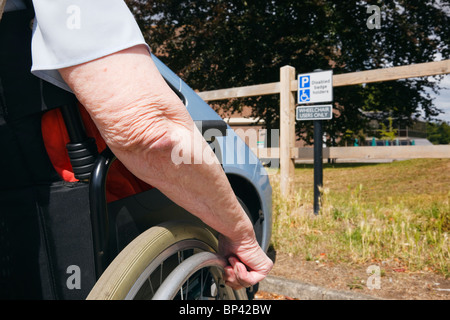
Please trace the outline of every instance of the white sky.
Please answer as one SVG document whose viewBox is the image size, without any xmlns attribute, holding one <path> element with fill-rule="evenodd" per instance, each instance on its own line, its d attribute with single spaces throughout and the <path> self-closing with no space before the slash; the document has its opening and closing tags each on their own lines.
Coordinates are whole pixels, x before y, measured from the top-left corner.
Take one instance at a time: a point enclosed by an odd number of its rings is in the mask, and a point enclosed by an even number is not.
<svg viewBox="0 0 450 320">
<path fill-rule="evenodd" d="M 440 83 L 440 85 L 443 89 L 441 90 L 439 95 L 435 96 L 435 98 L 434 103 L 437 108 L 441 110 L 446 113 L 441 114 L 438 118 L 442 120 L 450 122 L 450 75 L 446 75 Z"/>
</svg>

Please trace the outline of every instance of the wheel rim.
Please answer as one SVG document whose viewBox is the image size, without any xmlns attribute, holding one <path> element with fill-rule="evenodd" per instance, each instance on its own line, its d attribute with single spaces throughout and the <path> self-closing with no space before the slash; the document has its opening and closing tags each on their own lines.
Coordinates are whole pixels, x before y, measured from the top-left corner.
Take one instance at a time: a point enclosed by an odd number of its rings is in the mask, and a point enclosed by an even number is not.
<svg viewBox="0 0 450 320">
<path fill-rule="evenodd" d="M 210 252 L 211 248 L 203 242 L 198 240 L 193 239 L 191 240 L 186 240 L 176 243 L 169 247 L 156 257 L 145 269 L 133 285 L 124 300 L 143 299 L 153 298 L 152 297 L 163 283 L 165 278 L 164 274 L 168 272 L 169 274 L 177 267 L 173 265 L 173 261 L 165 268 L 165 262 L 172 258 L 172 259 L 176 261 L 178 265 L 190 256 L 196 253 L 203 251 Z M 217 272 L 213 272 L 215 278 L 219 278 Z"/>
<path fill-rule="evenodd" d="M 179 296 L 179 300 L 189 300 L 195 297 L 195 300 L 209 300 L 214 298 L 225 299 L 229 299 L 233 292 L 231 289 L 226 288 L 222 275 L 224 269 L 227 264 L 224 258 L 216 254 L 209 252 L 200 252 L 188 258 L 176 267 L 161 285 L 159 289 L 153 297 L 153 300 L 172 300 Z"/>
</svg>

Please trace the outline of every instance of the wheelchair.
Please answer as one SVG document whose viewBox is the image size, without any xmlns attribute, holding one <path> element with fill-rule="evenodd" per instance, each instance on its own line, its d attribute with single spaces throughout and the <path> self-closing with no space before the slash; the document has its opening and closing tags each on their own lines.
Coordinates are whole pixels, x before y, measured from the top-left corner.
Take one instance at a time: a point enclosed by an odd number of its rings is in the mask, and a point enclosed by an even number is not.
<svg viewBox="0 0 450 320">
<path fill-rule="evenodd" d="M 114 154 L 107 148 L 99 154 L 87 155 L 93 148 L 91 140 L 84 135 L 75 106 L 63 106 L 65 119 L 71 140 L 67 147 L 73 158 L 73 169 L 80 181 L 59 183 L 50 188 L 48 207 L 41 212 L 40 226 L 44 234 L 45 260 L 49 263 L 47 281 L 54 297 L 65 299 L 124 299 L 248 299 L 248 290 L 233 291 L 223 282 L 222 271 L 227 262 L 216 254 L 218 247 L 217 234 L 197 218 L 175 204 L 155 188 L 111 202 L 107 202 L 107 185 L 108 173 L 116 160 Z M 248 208 L 245 201 L 255 209 L 251 196 L 245 200 L 245 186 L 241 184 L 234 184 L 241 204 L 255 225 L 258 240 L 262 243 L 262 224 L 265 219 L 260 208 L 256 213 Z M 77 266 L 81 273 L 81 290 L 72 288 L 67 284 L 71 275 L 68 271 L 70 266 Z M 202 121 L 202 129 L 213 128 L 220 132 L 225 132 L 226 124 L 215 120 L 209 126 L 208 121 Z M 91 164 L 86 164 L 89 159 L 94 160 Z M 238 178 L 231 176 L 231 182 Z"/>
<path fill-rule="evenodd" d="M 46 106 L 55 105 L 52 100 L 58 101 L 56 110 L 60 112 L 69 141 L 65 147 L 76 181 L 67 181 L 56 175 L 49 160 L 48 150 L 42 141 L 41 117 L 50 112 L 39 110 L 16 119 L 14 114 L 9 113 L 10 123 L 0 122 L 0 149 L 7 150 L 13 157 L 0 157 L 0 171 L 3 181 L 0 185 L 0 247 L 3 251 L 0 266 L 0 289 L 3 285 L 7 296 L 9 288 L 22 287 L 20 292 L 31 293 L 24 298 L 55 299 L 180 299 L 187 300 L 250 299 L 257 288 L 235 291 L 225 285 L 221 274 L 226 262 L 216 254 L 218 249 L 217 233 L 191 214 L 174 203 L 158 190 L 150 186 L 114 199 L 108 198 L 110 191 L 127 180 L 111 180 L 112 174 L 121 170 L 120 163 L 107 146 L 99 147 L 99 141 L 87 133 L 87 126 L 77 102 L 41 82 L 37 91 L 57 92 L 46 95 Z M 271 233 L 271 187 L 262 164 L 239 137 L 197 94 L 159 60 L 152 56 L 159 70 L 170 86 L 183 102 L 206 139 L 217 155 L 239 201 L 253 223 L 258 240 L 262 248 L 267 252 Z M 23 176 L 27 186 L 15 185 L 17 176 L 26 175 L 25 171 L 36 178 L 38 184 Z M 14 151 L 16 140 L 27 147 Z M 8 166 L 13 162 L 18 172 L 8 172 Z M 237 161 L 241 154 L 246 154 L 246 162 Z M 0 298 L 23 298 L 20 294 L 12 297 L 0 295 Z M 123 176 L 129 178 L 140 185 L 128 172 Z M 9 73 L 2 69 L 1 76 L 5 79 Z M 16 137 L 16 132 L 26 132 L 20 137 Z M 14 99 L 27 99 L 19 94 Z M 7 114 L 0 108 L 0 117 Z M 7 285 L 1 282 L 10 276 Z M 18 130 L 10 133 L 9 126 Z M 4 19 L 2 28 L 9 23 Z M 35 79 L 30 87 L 36 88 Z M 24 148 L 28 154 L 23 157 Z"/>
</svg>

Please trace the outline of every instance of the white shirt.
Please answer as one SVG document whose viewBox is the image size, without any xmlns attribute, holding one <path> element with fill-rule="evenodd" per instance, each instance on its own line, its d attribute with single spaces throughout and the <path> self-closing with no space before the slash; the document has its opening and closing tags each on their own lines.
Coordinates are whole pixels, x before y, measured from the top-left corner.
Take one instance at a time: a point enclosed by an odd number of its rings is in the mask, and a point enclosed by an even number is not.
<svg viewBox="0 0 450 320">
<path fill-rule="evenodd" d="M 132 14 L 123 0 L 33 0 L 36 15 L 33 28 L 32 47 L 32 66 L 31 73 L 66 90 L 71 91 L 60 75 L 57 69 L 76 65 L 86 62 L 141 44 L 146 44 L 141 32 Z"/>
</svg>

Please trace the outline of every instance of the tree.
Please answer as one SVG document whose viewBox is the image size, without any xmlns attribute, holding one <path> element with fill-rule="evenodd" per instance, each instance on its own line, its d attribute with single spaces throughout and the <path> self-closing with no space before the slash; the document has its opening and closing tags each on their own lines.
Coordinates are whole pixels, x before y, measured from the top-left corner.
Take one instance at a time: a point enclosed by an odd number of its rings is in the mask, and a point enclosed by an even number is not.
<svg viewBox="0 0 450 320">
<path fill-rule="evenodd" d="M 389 126 L 387 127 L 383 122 L 379 125 L 381 125 L 380 133 L 381 135 L 381 139 L 384 139 L 392 141 L 397 137 L 398 130 L 393 128 L 393 121 L 392 117 L 389 117 L 388 120 Z"/>
<path fill-rule="evenodd" d="M 450 124 L 444 121 L 437 121 L 435 122 L 428 122 L 427 125 L 427 132 L 428 140 L 434 144 L 450 144 Z"/>
<path fill-rule="evenodd" d="M 279 67 L 286 65 L 293 65 L 298 73 L 309 72 L 315 69 L 333 69 L 334 74 L 432 61 L 438 53 L 444 58 L 449 58 L 450 31 L 449 2 L 442 0 L 397 0 L 371 1 L 370 5 L 378 5 L 381 13 L 380 28 L 368 29 L 368 20 L 372 14 L 366 12 L 369 5 L 366 1 L 294 0 L 227 1 L 221 0 L 128 0 L 130 5 L 154 52 L 192 87 L 201 91 L 279 81 Z M 438 85 L 423 78 L 335 88 L 335 107 L 339 112 L 339 116 L 327 122 L 325 130 L 332 138 L 340 137 L 345 132 L 362 132 L 370 119 L 364 116 L 365 111 L 387 111 L 403 125 L 409 124 L 421 113 L 430 119 L 439 114 L 426 89 L 439 90 Z M 268 129 L 277 128 L 279 124 L 279 96 L 266 96 L 234 100 L 220 105 L 224 109 L 239 110 L 244 105 L 252 107 L 254 117 L 264 119 Z M 297 125 L 297 132 L 311 142 L 311 123 L 303 122 Z"/>
</svg>

